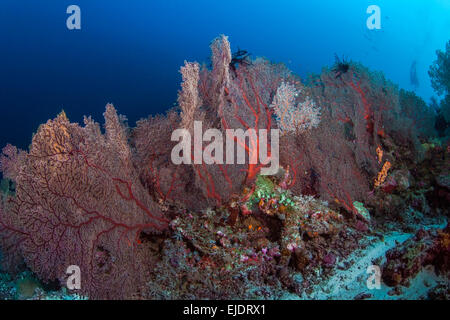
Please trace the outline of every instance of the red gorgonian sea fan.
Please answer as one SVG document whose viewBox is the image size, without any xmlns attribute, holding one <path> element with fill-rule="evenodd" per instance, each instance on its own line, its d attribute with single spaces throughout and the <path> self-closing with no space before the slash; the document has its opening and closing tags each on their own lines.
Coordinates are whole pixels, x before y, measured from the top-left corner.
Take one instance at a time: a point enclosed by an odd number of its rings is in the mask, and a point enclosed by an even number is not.
<svg viewBox="0 0 450 320">
<path fill-rule="evenodd" d="M 209 70 L 204 67 L 200 70 L 198 93 L 205 109 L 204 122 L 222 131 L 224 139 L 229 139 L 245 151 L 246 164 L 240 164 L 236 158 L 223 164 L 195 165 L 198 185 L 203 187 L 206 191 L 207 197 L 217 199 L 218 204 L 228 199 L 230 195 L 241 191 L 244 185 L 250 185 L 265 165 L 260 157 L 261 145 L 267 145 L 267 157 L 271 158 L 272 140 L 262 138 L 260 134 L 261 129 L 269 132 L 276 127 L 270 107 L 277 89 L 282 82 L 291 80 L 292 76 L 290 72 L 284 65 L 271 63 L 265 59 L 259 58 L 252 60 L 248 59 L 246 63 L 232 68 L 233 72 L 230 72 L 230 63 L 232 63 L 232 56 L 229 42 L 227 37 L 222 35 L 214 40 L 211 45 L 213 69 Z M 237 133 L 249 132 L 253 131 L 259 134 L 246 136 L 237 134 L 231 134 L 230 131 Z M 185 95 L 184 90 L 179 95 Z M 230 161 L 234 165 L 229 165 Z"/>
<path fill-rule="evenodd" d="M 179 116 L 170 111 L 165 118 L 160 116 L 139 121 L 137 128 L 133 130 L 132 141 L 136 151 L 135 157 L 142 180 L 156 199 L 184 205 L 188 208 L 196 210 L 210 206 L 220 206 L 241 193 L 245 186 L 251 185 L 263 167 L 267 167 L 260 158 L 261 145 L 267 145 L 267 159 L 272 151 L 271 129 L 277 129 L 271 108 L 273 97 L 281 83 L 295 81 L 294 77 L 284 65 L 271 63 L 264 59 L 258 58 L 230 69 L 232 55 L 228 38 L 222 35 L 211 43 L 211 62 L 212 68 L 202 67 L 196 62 L 186 62 L 181 68 L 182 82 L 178 97 Z M 171 133 L 178 128 L 187 130 L 195 140 L 194 129 L 196 122 L 201 124 L 202 133 L 210 129 L 217 129 L 221 135 L 220 141 L 214 137 L 204 137 L 201 152 L 214 154 L 212 163 L 196 163 L 193 140 L 189 142 L 192 148 L 188 157 L 192 160 L 189 164 L 173 165 L 170 159 L 174 144 L 171 140 Z M 237 145 L 243 152 L 246 161 L 237 161 Z M 226 153 L 227 140 L 231 140 L 234 153 Z M 267 130 L 269 138 L 261 139 L 260 130 Z M 215 144 L 222 153 L 210 152 Z M 257 135 L 250 135 L 253 130 Z"/>
<path fill-rule="evenodd" d="M 84 127 L 69 121 L 64 113 L 42 125 L 33 138 L 29 152 L 14 153 L 10 146 L 5 149 L 1 161 L 1 167 L 6 177 L 16 182 L 16 195 L 3 200 L 0 210 L 0 239 L 3 253 L 11 259 L 20 254 L 29 268 L 45 281 L 64 280 L 68 266 L 77 265 L 81 270 L 81 293 L 95 299 L 137 297 L 144 285 L 149 266 L 146 250 L 139 239 L 142 233 L 162 232 L 169 223 L 140 182 L 131 161 L 131 153 L 127 140 L 126 132 L 113 106 L 108 104 L 105 114 L 105 134 L 102 134 L 99 124 L 86 117 Z M 7 260 L 12 263 L 16 260 Z"/>
</svg>

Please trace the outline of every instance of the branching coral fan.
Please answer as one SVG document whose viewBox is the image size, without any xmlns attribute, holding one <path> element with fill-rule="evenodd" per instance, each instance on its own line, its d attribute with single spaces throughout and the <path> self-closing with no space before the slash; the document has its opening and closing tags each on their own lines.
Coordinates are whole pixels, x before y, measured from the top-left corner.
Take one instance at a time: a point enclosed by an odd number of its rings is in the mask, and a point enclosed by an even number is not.
<svg viewBox="0 0 450 320">
<path fill-rule="evenodd" d="M 145 250 L 138 245 L 140 232 L 160 232 L 168 226 L 168 222 L 141 184 L 131 161 L 131 154 L 124 128 L 112 105 L 108 105 L 105 114 L 105 134 L 102 134 L 98 124 L 86 117 L 84 128 L 69 121 L 64 113 L 42 125 L 34 136 L 29 152 L 14 153 L 7 147 L 1 160 L 2 166 L 7 177 L 17 183 L 16 195 L 7 199 L 3 204 L 0 220 L 1 231 L 7 243 L 3 248 L 11 253 L 20 254 L 31 269 L 44 280 L 62 279 L 69 265 L 78 265 L 83 271 L 84 292 L 91 296 L 104 298 L 121 296 L 126 297 L 142 285 L 141 278 L 145 276 Z"/>
</svg>

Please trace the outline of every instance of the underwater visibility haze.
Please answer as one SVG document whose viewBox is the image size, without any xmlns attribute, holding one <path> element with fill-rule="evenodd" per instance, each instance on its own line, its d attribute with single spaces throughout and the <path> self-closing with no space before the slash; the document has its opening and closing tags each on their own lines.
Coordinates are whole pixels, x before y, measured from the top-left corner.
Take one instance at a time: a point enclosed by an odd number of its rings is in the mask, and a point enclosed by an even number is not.
<svg viewBox="0 0 450 320">
<path fill-rule="evenodd" d="M 445 300 L 449 299 L 450 231 L 448 223 L 450 194 L 450 2 L 446 0 L 420 1 L 237 1 L 48 1 L 3 0 L 0 4 L 0 175 L 0 300 L 88 299 L 215 300 L 330 300 Z"/>
</svg>

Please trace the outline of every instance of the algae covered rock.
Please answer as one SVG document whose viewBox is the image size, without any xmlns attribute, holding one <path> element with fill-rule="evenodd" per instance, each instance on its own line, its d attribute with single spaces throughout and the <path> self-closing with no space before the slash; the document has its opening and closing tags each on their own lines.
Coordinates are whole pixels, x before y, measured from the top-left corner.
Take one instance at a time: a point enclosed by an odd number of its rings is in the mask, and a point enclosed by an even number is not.
<svg viewBox="0 0 450 320">
<path fill-rule="evenodd" d="M 353 205 L 358 212 L 362 217 L 368 221 L 370 221 L 370 214 L 368 210 L 368 209 L 365 208 L 363 203 L 356 201 L 352 203 L 354 204 Z"/>
<path fill-rule="evenodd" d="M 450 230 L 448 226 L 443 230 L 434 230 L 426 231 L 422 229 L 417 232 L 414 237 L 406 241 L 400 245 L 387 251 L 386 256 L 386 262 L 383 266 L 382 276 L 385 283 L 389 286 L 395 286 L 400 285 L 409 286 L 409 281 L 413 278 L 427 265 L 433 265 L 436 271 L 443 273 L 448 272 L 450 265 Z"/>
</svg>

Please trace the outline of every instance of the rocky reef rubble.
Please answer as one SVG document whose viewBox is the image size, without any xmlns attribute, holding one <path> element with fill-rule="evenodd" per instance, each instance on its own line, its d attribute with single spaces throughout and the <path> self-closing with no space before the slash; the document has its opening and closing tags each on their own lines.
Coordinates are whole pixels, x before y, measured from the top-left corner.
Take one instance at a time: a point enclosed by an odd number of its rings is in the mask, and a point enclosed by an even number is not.
<svg viewBox="0 0 450 320">
<path fill-rule="evenodd" d="M 87 300 L 87 298 L 71 292 L 65 288 L 61 288 L 57 285 L 53 286 L 50 284 L 44 284 L 35 277 L 34 274 L 28 271 L 25 271 L 21 273 L 13 276 L 6 273 L 0 273 L 0 300 Z"/>
<path fill-rule="evenodd" d="M 422 269 L 428 266 L 432 266 L 436 273 L 448 278 L 450 267 L 450 229 L 448 225 L 445 229 L 433 229 L 427 230 L 421 229 L 411 238 L 395 248 L 389 250 L 386 254 L 387 261 L 382 268 L 383 282 L 390 287 L 395 287 L 399 285 L 408 286 L 411 279 L 415 277 Z"/>
<path fill-rule="evenodd" d="M 190 299 L 195 298 L 232 299 L 236 298 L 253 299 L 281 299 L 289 292 L 299 295 L 306 290 L 310 290 L 318 274 L 326 273 L 335 267 L 338 261 L 358 247 L 359 240 L 368 229 L 358 230 L 358 222 L 354 221 L 349 224 L 339 212 L 330 208 L 327 203 L 309 196 L 295 196 L 288 191 L 281 188 L 277 179 L 259 176 L 253 190 L 247 190 L 228 205 L 218 209 L 180 215 L 171 222 L 172 238 L 155 240 L 155 251 L 160 252 L 162 259 L 156 262 L 152 280 L 149 284 L 150 292 L 149 298 L 158 299 Z"/>
</svg>

